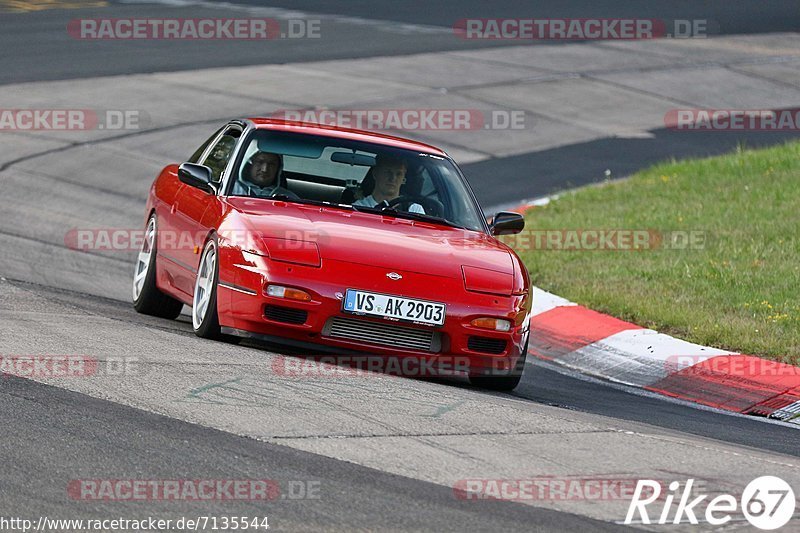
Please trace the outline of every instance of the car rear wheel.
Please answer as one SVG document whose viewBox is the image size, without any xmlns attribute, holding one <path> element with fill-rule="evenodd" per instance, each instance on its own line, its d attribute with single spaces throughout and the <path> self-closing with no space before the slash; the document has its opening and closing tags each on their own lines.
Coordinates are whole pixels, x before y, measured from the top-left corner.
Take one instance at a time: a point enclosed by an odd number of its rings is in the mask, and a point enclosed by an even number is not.
<svg viewBox="0 0 800 533">
<path fill-rule="evenodd" d="M 137 256 L 132 287 L 132 294 L 134 307 L 137 312 L 162 318 L 173 319 L 178 317 L 183 307 L 183 303 L 161 292 L 156 285 L 157 237 L 157 220 L 154 213 L 148 221 L 141 248 Z"/>
<path fill-rule="evenodd" d="M 511 391 L 519 384 L 524 370 L 528 347 L 528 340 L 526 340 L 522 353 L 517 361 L 517 363 L 513 369 L 507 373 L 498 375 L 497 374 L 489 375 L 475 375 L 469 377 L 470 383 L 474 386 L 490 390 L 499 391 Z"/>
<path fill-rule="evenodd" d="M 220 328 L 217 307 L 218 253 L 216 241 L 212 238 L 205 245 L 198 269 L 193 298 L 192 317 L 194 331 L 199 337 L 216 339 L 220 338 Z"/>
</svg>

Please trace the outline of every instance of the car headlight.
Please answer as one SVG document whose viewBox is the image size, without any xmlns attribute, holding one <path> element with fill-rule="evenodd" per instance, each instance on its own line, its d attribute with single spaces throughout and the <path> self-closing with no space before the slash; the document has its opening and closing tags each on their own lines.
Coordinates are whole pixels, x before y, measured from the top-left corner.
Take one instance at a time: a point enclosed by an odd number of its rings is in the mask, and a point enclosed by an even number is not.
<svg viewBox="0 0 800 533">
<path fill-rule="evenodd" d="M 246 252 L 268 257 L 272 260 L 315 267 L 321 267 L 321 259 L 318 247 L 316 243 L 308 241 L 275 238 L 271 237 L 265 237 L 260 239 L 262 246 L 257 250 L 246 250 Z"/>
<path fill-rule="evenodd" d="M 513 275 L 507 273 L 476 267 L 463 265 L 462 268 L 463 277 L 466 290 L 476 292 L 508 296 L 512 295 L 513 287 Z"/>
</svg>

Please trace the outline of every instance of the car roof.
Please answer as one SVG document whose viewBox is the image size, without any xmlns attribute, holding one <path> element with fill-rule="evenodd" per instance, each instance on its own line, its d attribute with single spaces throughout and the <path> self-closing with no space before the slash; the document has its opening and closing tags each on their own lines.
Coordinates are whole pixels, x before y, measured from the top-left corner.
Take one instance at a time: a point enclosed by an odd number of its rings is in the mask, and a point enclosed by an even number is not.
<svg viewBox="0 0 800 533">
<path fill-rule="evenodd" d="M 276 118 L 250 118 L 257 129 L 298 132 L 335 138 L 367 142 L 396 148 L 412 150 L 447 157 L 444 151 L 434 146 L 412 140 L 365 130 L 361 130 L 321 124 L 288 120 Z"/>
</svg>

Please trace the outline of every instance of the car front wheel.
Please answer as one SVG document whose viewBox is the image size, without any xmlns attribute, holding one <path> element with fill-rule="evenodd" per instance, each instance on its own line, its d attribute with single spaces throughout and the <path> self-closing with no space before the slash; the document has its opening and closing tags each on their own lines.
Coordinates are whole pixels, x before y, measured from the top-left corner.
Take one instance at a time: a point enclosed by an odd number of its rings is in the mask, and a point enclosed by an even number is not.
<svg viewBox="0 0 800 533">
<path fill-rule="evenodd" d="M 218 248 L 215 240 L 211 239 L 205 245 L 198 269 L 193 298 L 192 319 L 194 332 L 200 337 L 216 339 L 220 337 L 220 328 L 217 307 L 218 257 Z"/>
</svg>

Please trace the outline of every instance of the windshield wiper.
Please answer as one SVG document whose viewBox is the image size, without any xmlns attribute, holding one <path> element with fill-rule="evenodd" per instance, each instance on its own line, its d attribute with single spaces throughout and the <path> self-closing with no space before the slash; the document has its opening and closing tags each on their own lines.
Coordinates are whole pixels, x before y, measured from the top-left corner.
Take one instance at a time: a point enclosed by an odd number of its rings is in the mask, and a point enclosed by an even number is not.
<svg viewBox="0 0 800 533">
<path fill-rule="evenodd" d="M 289 202 L 326 207 L 332 207 L 353 210 L 354 208 L 348 204 L 342 204 L 331 202 L 291 197 L 285 194 L 277 194 L 268 198 L 271 199 Z"/>
<path fill-rule="evenodd" d="M 368 212 L 372 213 L 392 216 L 396 217 L 440 224 L 455 228 L 469 230 L 470 228 L 460 225 L 445 218 L 427 214 L 397 210 L 391 207 L 376 207 L 358 206 L 354 205 L 353 208 L 358 211 Z"/>
<path fill-rule="evenodd" d="M 393 210 L 398 216 L 426 222 L 436 223 L 460 229 L 468 230 L 471 229 L 442 217 L 420 213 Z"/>
<path fill-rule="evenodd" d="M 377 207 L 372 207 L 352 204 L 351 207 L 355 210 L 359 212 L 364 212 L 380 214 L 382 213 L 382 209 Z"/>
</svg>

